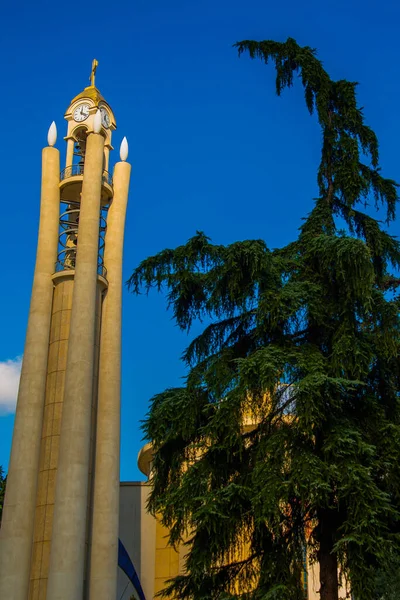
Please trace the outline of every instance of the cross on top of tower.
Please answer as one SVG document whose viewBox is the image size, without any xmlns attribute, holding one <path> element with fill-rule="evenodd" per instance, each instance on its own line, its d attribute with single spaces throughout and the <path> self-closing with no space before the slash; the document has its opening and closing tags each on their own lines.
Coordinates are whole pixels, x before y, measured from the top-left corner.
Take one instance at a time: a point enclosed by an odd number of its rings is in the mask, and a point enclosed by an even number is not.
<svg viewBox="0 0 400 600">
<path fill-rule="evenodd" d="M 99 63 L 98 63 L 97 59 L 93 59 L 92 64 L 92 68 L 90 76 L 91 87 L 95 87 L 95 74 Z"/>
</svg>

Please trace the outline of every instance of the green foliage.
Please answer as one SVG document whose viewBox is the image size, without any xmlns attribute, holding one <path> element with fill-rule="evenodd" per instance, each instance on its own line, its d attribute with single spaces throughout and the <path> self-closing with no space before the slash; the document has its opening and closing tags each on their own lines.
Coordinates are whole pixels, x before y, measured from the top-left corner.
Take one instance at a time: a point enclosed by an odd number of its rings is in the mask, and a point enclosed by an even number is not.
<svg viewBox="0 0 400 600">
<path fill-rule="evenodd" d="M 297 240 L 281 249 L 271 251 L 262 240 L 237 242 L 226 246 L 215 245 L 201 232 L 175 250 L 166 250 L 143 261 L 128 280 L 133 291 L 167 288 L 170 307 L 180 328 L 187 331 L 195 319 L 211 322 L 187 349 L 183 357 L 189 369 L 184 388 L 167 390 L 153 398 L 144 430 L 154 446 L 154 472 L 149 507 L 153 513 L 161 513 L 164 524 L 171 529 L 171 543 L 175 544 L 187 537 L 187 573 L 171 581 L 168 591 L 183 599 L 303 599 L 300 575 L 305 542 L 322 568 L 339 569 L 358 598 L 374 600 L 375 570 L 399 551 L 400 429 L 399 394 L 399 281 L 393 274 L 400 264 L 400 244 L 364 208 L 370 202 L 385 209 L 388 222 L 396 217 L 397 185 L 380 174 L 377 140 L 356 103 L 356 84 L 345 81 L 332 81 L 313 51 L 289 39 L 285 42 L 238 42 L 238 50 L 275 64 L 277 94 L 293 84 L 295 74 L 302 81 L 308 111 L 316 112 L 322 132 L 321 159 L 318 172 L 319 197 L 302 226 Z M 321 599 L 337 599 L 337 593 L 322 580 Z M 249 418 L 254 426 L 244 426 Z"/>
<path fill-rule="evenodd" d="M 7 477 L 4 474 L 3 468 L 0 465 L 0 527 L 1 525 L 2 516 L 4 501 L 6 485 L 6 481 Z"/>
<path fill-rule="evenodd" d="M 380 569 L 377 573 L 375 579 L 375 600 L 398 600 L 400 597 L 400 558 L 397 556 L 391 556 L 386 564 L 384 569 Z"/>
</svg>

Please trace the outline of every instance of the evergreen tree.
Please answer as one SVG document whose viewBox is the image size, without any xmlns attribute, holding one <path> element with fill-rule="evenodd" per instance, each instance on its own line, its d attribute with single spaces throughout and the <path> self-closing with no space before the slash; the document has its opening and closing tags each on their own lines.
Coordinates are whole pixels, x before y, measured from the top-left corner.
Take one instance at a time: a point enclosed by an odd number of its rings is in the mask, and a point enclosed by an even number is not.
<svg viewBox="0 0 400 600">
<path fill-rule="evenodd" d="M 400 263 L 400 245 L 367 208 L 371 203 L 385 211 L 387 224 L 395 218 L 397 183 L 380 175 L 377 140 L 356 102 L 356 83 L 331 80 L 313 50 L 288 39 L 285 43 L 244 41 L 236 44 L 239 54 L 245 52 L 275 66 L 277 95 L 299 78 L 303 85 L 308 112 L 315 113 L 322 131 L 321 159 L 318 171 L 319 194 L 294 243 L 272 252 L 262 240 L 241 241 L 227 246 L 215 245 L 201 232 L 176 250 L 166 250 L 141 262 L 128 282 L 134 292 L 153 287 L 166 288 L 176 322 L 182 330 L 188 330 L 195 319 L 211 321 L 183 354 L 189 371 L 183 388 L 169 389 L 153 398 L 144 429 L 154 448 L 154 471 L 149 506 L 170 530 L 173 545 L 188 536 L 186 574 L 173 579 L 166 591 L 182 599 L 304 599 L 301 578 L 304 544 L 320 567 L 320 600 L 337 600 L 340 580 L 345 578 L 356 599 L 373 600 L 376 570 L 399 550 L 400 435 L 399 390 L 399 281 L 394 275 Z M 255 426 L 244 426 L 250 416 Z"/>
</svg>

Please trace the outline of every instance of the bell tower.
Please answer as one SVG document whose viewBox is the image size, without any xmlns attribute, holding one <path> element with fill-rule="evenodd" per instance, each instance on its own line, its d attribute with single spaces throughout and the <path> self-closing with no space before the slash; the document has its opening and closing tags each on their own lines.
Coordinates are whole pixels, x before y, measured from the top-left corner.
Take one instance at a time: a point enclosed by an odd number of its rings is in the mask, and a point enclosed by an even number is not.
<svg viewBox="0 0 400 600">
<path fill-rule="evenodd" d="M 121 142 L 120 158 L 110 175 L 111 136 L 117 125 L 113 112 L 95 85 L 97 63 L 94 59 L 89 85 L 72 100 L 65 114 L 67 124 L 65 168 L 60 171 L 59 151 L 55 147 L 57 134 L 55 124 L 49 128 L 48 147 L 43 149 L 40 218 L 36 263 L 15 422 L 0 540 L 0 598 L 12 600 L 114 600 L 116 596 L 119 494 L 121 322 L 123 236 L 131 167 L 126 161 L 128 152 L 126 138 Z"/>
</svg>

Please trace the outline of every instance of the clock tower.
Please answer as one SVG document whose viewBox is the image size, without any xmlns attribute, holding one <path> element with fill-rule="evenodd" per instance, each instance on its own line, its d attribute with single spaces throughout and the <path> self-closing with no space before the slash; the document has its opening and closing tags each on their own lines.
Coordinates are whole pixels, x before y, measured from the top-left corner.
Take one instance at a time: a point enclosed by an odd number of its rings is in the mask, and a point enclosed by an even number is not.
<svg viewBox="0 0 400 600">
<path fill-rule="evenodd" d="M 121 306 L 123 237 L 131 166 L 126 162 L 128 151 L 126 137 L 121 142 L 120 157 L 111 174 L 110 163 L 111 139 L 116 123 L 113 111 L 95 85 L 96 59 L 92 67 L 90 85 L 72 100 L 65 114 L 67 124 L 65 168 L 60 171 L 60 155 L 55 146 L 57 134 L 55 124 L 49 128 L 48 147 L 43 149 L 40 218 L 36 262 L 15 422 L 0 540 L 0 598 L 12 600 L 114 600 L 116 595 L 118 540 L 120 421 Z"/>
</svg>

